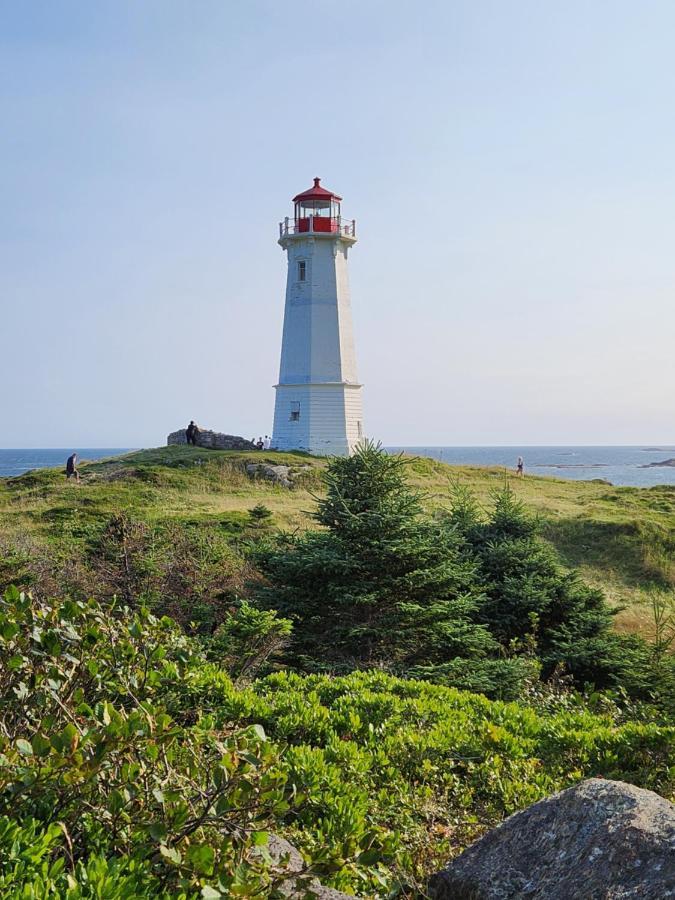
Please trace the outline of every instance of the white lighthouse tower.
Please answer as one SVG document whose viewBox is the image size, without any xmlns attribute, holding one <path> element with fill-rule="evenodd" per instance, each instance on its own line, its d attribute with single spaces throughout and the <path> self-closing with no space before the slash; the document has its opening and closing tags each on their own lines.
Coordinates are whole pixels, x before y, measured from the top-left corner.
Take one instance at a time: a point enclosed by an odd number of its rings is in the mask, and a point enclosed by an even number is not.
<svg viewBox="0 0 675 900">
<path fill-rule="evenodd" d="M 294 217 L 281 223 L 279 243 L 287 253 L 288 266 L 280 373 L 276 394 L 272 447 L 281 450 L 299 449 L 322 455 L 349 455 L 362 437 L 362 389 L 357 377 L 351 314 L 347 261 L 350 248 L 356 242 L 355 221 L 341 218 L 341 197 L 322 187 L 319 178 L 315 178 L 313 187 L 293 198 Z"/>
</svg>

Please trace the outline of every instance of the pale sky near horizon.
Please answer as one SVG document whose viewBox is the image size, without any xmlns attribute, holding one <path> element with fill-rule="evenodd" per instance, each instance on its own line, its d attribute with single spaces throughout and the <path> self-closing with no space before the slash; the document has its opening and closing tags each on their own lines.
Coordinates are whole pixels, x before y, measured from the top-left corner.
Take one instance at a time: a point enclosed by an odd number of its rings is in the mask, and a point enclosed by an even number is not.
<svg viewBox="0 0 675 900">
<path fill-rule="evenodd" d="M 343 211 L 357 219 L 359 240 L 349 259 L 359 373 L 364 384 L 365 432 L 389 445 L 675 444 L 675 5 L 668 2 L 566 2 L 461 0 L 423 3 L 365 0 L 234 3 L 223 0 L 0 1 L 0 326 L 1 332 L 0 447 L 154 446 L 188 421 L 249 437 L 271 431 L 283 312 L 286 261 L 277 241 L 279 221 L 291 212 L 290 198 L 318 177 L 344 197 Z"/>
</svg>

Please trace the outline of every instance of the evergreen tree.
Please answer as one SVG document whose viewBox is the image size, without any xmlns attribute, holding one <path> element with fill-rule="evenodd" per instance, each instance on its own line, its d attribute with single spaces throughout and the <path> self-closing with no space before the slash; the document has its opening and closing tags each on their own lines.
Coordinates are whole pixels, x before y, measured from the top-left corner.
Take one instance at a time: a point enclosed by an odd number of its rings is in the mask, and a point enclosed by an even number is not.
<svg viewBox="0 0 675 900">
<path fill-rule="evenodd" d="M 577 574 L 562 569 L 553 549 L 540 539 L 537 521 L 528 514 L 509 487 L 496 494 L 490 517 L 485 521 L 481 520 L 475 502 L 460 491 L 456 496 L 451 520 L 463 535 L 477 565 L 477 575 L 485 596 L 478 611 L 478 620 L 486 625 L 501 645 L 516 648 L 532 644 L 543 665 L 542 676 L 546 677 L 561 665 L 574 676 L 577 683 L 593 682 L 600 686 L 611 682 L 624 667 L 625 654 L 633 650 L 612 631 L 614 611 L 609 608 L 602 592 L 584 584 Z"/>
<path fill-rule="evenodd" d="M 258 562 L 269 579 L 263 602 L 294 621 L 290 660 L 305 667 L 341 669 L 368 666 L 385 666 L 400 671 L 422 663 L 428 678 L 434 666 L 457 658 L 480 659 L 499 649 L 484 624 L 474 621 L 481 596 L 476 592 L 473 561 L 463 560 L 454 527 L 423 517 L 420 497 L 405 484 L 405 461 L 370 443 L 361 446 L 353 456 L 331 460 L 325 475 L 326 497 L 320 500 L 314 517 L 325 529 L 290 537 L 258 551 Z"/>
</svg>

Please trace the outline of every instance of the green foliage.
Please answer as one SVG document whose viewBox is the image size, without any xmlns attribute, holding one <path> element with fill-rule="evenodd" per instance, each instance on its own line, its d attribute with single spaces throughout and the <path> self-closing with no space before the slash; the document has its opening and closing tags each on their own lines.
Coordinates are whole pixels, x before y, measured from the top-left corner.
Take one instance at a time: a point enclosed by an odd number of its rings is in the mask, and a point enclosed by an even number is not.
<svg viewBox="0 0 675 900">
<path fill-rule="evenodd" d="M 11 588 L 0 603 L 0 814 L 19 822 L 22 834 L 6 837 L 14 826 L 5 822 L 5 840 L 20 851 L 15 864 L 0 870 L 7 885 L 22 890 L 30 878 L 33 892 L 21 896 L 41 896 L 41 883 L 53 883 L 55 896 L 138 896 L 192 896 L 209 887 L 211 896 L 248 896 L 270 889 L 271 877 L 256 849 L 270 821 L 288 811 L 292 795 L 277 754 L 258 725 L 237 729 L 218 727 L 205 715 L 189 726 L 177 724 L 161 703 L 161 696 L 178 685 L 198 659 L 191 644 L 168 619 L 158 620 L 145 611 L 105 610 L 93 602 L 42 603 Z"/>
<path fill-rule="evenodd" d="M 673 623 L 667 594 L 673 529 L 659 531 L 660 557 L 652 561 L 662 592 L 653 596 L 653 643 L 616 637 L 602 594 L 562 568 L 511 491 L 497 492 L 484 513 L 467 493 L 455 495 L 451 512 L 429 515 L 436 501 L 415 493 L 407 479 L 438 487 L 448 469 L 429 459 L 405 464 L 369 446 L 352 458 L 331 461 L 312 532 L 273 539 L 264 500 L 273 506 L 275 519 L 295 527 L 303 498 L 247 477 L 240 455 L 173 447 L 89 466 L 77 491 L 54 472 L 33 473 L 0 485 L 0 520 L 22 526 L 0 542 L 0 582 L 34 586 L 34 598 L 11 589 L 0 602 L 0 896 L 88 898 L 276 896 L 280 876 L 266 857 L 266 834 L 285 834 L 303 851 L 308 874 L 361 896 L 385 897 L 422 891 L 427 875 L 511 812 L 589 775 L 621 778 L 673 797 L 675 765 Z M 668 488 L 642 492 L 551 482 L 562 503 L 591 497 L 607 506 L 631 508 L 631 522 L 565 526 L 565 558 L 578 558 L 587 544 L 601 558 L 599 536 L 614 535 L 613 552 L 629 552 L 652 528 L 637 524 L 638 511 L 654 507 L 654 521 L 675 511 Z M 525 478 L 515 489 L 544 505 L 553 495 L 549 482 Z M 271 673 L 280 654 L 317 674 Z M 571 689 L 574 681 L 604 689 L 582 696 Z M 263 608 L 241 599 L 251 587 L 264 599 Z M 311 460 L 306 482 L 312 485 L 323 465 Z M 259 559 L 269 580 L 263 585 L 249 559 Z M 637 580 L 647 563 L 639 553 L 632 563 Z M 171 612 L 185 628 L 148 611 Z M 484 484 L 502 480 L 500 473 L 488 472 Z M 548 537 L 562 534 L 548 522 Z"/>
<path fill-rule="evenodd" d="M 423 516 L 420 497 L 406 486 L 403 459 L 388 455 L 372 444 L 364 444 L 350 457 L 332 459 L 325 476 L 326 497 L 319 501 L 315 518 L 326 530 L 288 537 L 275 546 L 259 549 L 256 558 L 271 584 L 263 593 L 264 602 L 295 621 L 295 635 L 289 659 L 312 669 L 383 665 L 399 671 L 418 664 L 428 667 L 458 658 L 481 659 L 497 647 L 485 627 L 472 621 L 479 599 L 472 584 L 472 566 L 462 559 L 454 530 Z"/>
<path fill-rule="evenodd" d="M 256 453 L 203 450 L 199 448 L 174 446 L 141 451 L 108 460 L 82 464 L 83 482 L 77 490 L 65 482 L 62 470 L 40 470 L 0 481 L 0 543 L 28 553 L 27 570 L 36 589 L 46 594 L 103 597 L 102 585 L 82 551 L 81 540 L 88 527 L 99 528 L 119 510 L 150 527 L 154 543 L 170 542 L 171 525 L 213 532 L 234 546 L 252 531 L 247 510 L 259 502 L 274 510 L 275 523 L 290 530 L 307 525 L 308 493 L 321 491 L 319 476 L 326 463 L 306 455 L 271 452 L 267 460 L 289 464 L 297 473 L 294 492 L 283 491 L 265 479 L 248 478 L 245 464 L 261 460 Z M 605 484 L 528 476 L 511 482 L 516 495 L 541 517 L 545 538 L 552 543 L 566 566 L 579 568 L 588 584 L 604 589 L 613 604 L 625 606 L 614 622 L 619 631 L 646 632 L 652 624 L 646 595 L 650 587 L 666 590 L 675 586 L 675 485 L 645 489 L 609 487 Z M 449 476 L 470 486 L 480 501 L 486 503 L 490 491 L 509 476 L 504 470 L 469 467 L 450 467 L 433 459 L 409 459 L 408 474 L 413 485 L 425 492 L 424 507 L 430 512 L 446 505 L 444 497 Z M 181 620 L 194 604 L 205 617 L 204 630 L 209 630 L 218 617 L 209 615 L 209 607 L 219 605 L 218 588 L 212 593 L 205 588 L 198 596 L 171 597 L 171 614 Z M 162 585 L 158 598 L 164 601 L 168 596 Z"/>
<path fill-rule="evenodd" d="M 64 544 L 47 548 L 31 543 L 23 552 L 0 546 L 0 577 L 4 582 L 30 586 L 43 595 L 61 596 L 66 594 L 80 601 L 94 595 L 101 599 L 120 600 L 132 607 L 145 606 L 171 616 L 192 632 L 208 635 L 218 626 L 241 591 L 248 574 L 248 565 L 232 543 L 230 522 L 206 523 L 150 523 L 127 512 L 114 511 L 111 515 L 97 516 L 95 522 L 66 519 L 59 524 Z M 246 517 L 241 515 L 235 531 L 244 531 Z"/>
<path fill-rule="evenodd" d="M 608 704 L 605 712 L 592 714 L 578 696 L 566 693 L 540 712 L 521 704 L 497 702 L 436 684 L 400 679 L 381 672 L 355 672 L 343 678 L 275 673 L 245 688 L 238 685 L 171 622 L 146 612 L 69 600 L 47 603 L 10 590 L 0 602 L 0 896 L 85 898 L 275 896 L 280 876 L 265 859 L 266 833 L 286 834 L 304 853 L 308 873 L 359 895 L 379 897 L 420 888 L 429 873 L 506 815 L 587 775 L 621 778 L 673 795 L 675 728 L 623 720 Z M 249 640 L 256 629 L 279 628 L 279 619 L 243 605 L 224 641 Z"/>
<path fill-rule="evenodd" d="M 675 595 L 652 591 L 651 598 L 654 632 L 648 670 L 649 685 L 651 695 L 671 716 L 675 714 L 675 656 L 673 652 L 675 645 Z"/>
<path fill-rule="evenodd" d="M 93 853 L 86 861 L 75 861 L 71 855 L 62 824 L 43 825 L 36 820 L 29 818 L 20 823 L 0 815 L 0 896 L 36 900 L 52 897 L 64 900 L 133 900 L 140 897 L 168 897 L 153 878 L 147 865 L 131 859 L 108 859 Z"/>
<path fill-rule="evenodd" d="M 260 674 L 264 666 L 287 645 L 292 629 L 292 622 L 288 619 L 280 618 L 274 610 L 259 610 L 245 601 L 241 601 L 228 615 L 217 629 L 207 645 L 207 654 L 210 659 L 217 660 L 237 681 L 250 680 Z"/>
<path fill-rule="evenodd" d="M 492 697 L 515 698 L 538 670 L 545 679 L 562 667 L 580 686 L 623 687 L 636 696 L 650 697 L 651 676 L 646 645 L 637 639 L 621 639 L 613 630 L 613 615 L 602 593 L 560 566 L 553 550 L 539 536 L 538 525 L 508 487 L 494 495 L 491 511 L 484 518 L 471 494 L 456 490 L 451 513 L 432 519 L 424 515 L 420 497 L 405 484 L 405 462 L 368 443 L 351 457 L 332 460 L 325 474 L 325 497 L 319 500 L 315 517 L 324 530 L 289 536 L 257 550 L 257 561 L 269 579 L 262 591 L 262 602 L 294 620 L 294 639 L 286 659 L 303 669 L 340 671 L 372 666 L 485 693 Z"/>
<path fill-rule="evenodd" d="M 646 662 L 647 646 L 637 639 L 621 639 L 612 629 L 614 612 L 609 608 L 601 591 L 586 586 L 576 573 L 566 571 L 561 567 L 553 550 L 540 539 L 538 524 L 508 486 L 494 495 L 492 507 L 487 518 L 482 517 L 473 498 L 465 492 L 456 490 L 450 521 L 466 542 L 467 551 L 475 563 L 476 580 L 484 595 L 477 618 L 485 624 L 503 647 L 511 652 L 530 651 L 541 661 L 543 678 L 549 677 L 560 667 L 571 674 L 579 687 L 590 682 L 598 687 L 623 686 L 639 694 L 647 689 L 648 673 L 639 674 Z"/>
<path fill-rule="evenodd" d="M 591 715 L 580 697 L 567 693 L 550 712 L 538 712 L 521 704 L 489 701 L 484 697 L 433 684 L 396 678 L 381 672 L 355 672 L 345 677 L 276 673 L 252 685 L 252 690 L 238 691 L 214 668 L 191 669 L 184 684 L 186 696 L 175 699 L 178 705 L 199 709 L 203 703 L 219 721 L 245 720 L 261 722 L 272 739 L 290 745 L 284 759 L 291 781 L 302 786 L 295 817 L 294 843 L 313 855 L 322 847 L 341 853 L 355 851 L 350 841 L 372 832 L 372 847 L 381 860 L 366 871 L 351 861 L 333 875 L 332 884 L 371 896 L 378 891 L 378 877 L 384 877 L 389 889 L 403 882 L 421 887 L 427 874 L 506 816 L 585 777 L 600 776 L 624 779 L 672 796 L 674 789 L 675 729 L 654 724 L 619 723 L 610 712 Z"/>
<path fill-rule="evenodd" d="M 273 515 L 271 510 L 260 502 L 248 510 L 250 520 L 253 527 L 259 528 L 270 524 Z"/>
<path fill-rule="evenodd" d="M 11 585 L 19 587 L 27 587 L 33 580 L 29 567 L 29 555 L 15 546 L 0 546 L 0 593 L 2 593 Z"/>
<path fill-rule="evenodd" d="M 121 597 L 129 606 L 153 601 L 155 592 L 153 578 L 157 573 L 157 562 L 152 531 L 147 524 L 127 514 L 118 512 L 112 515 L 99 530 L 90 535 L 90 553 L 96 568 L 99 591 L 102 587 L 107 595 Z"/>
</svg>

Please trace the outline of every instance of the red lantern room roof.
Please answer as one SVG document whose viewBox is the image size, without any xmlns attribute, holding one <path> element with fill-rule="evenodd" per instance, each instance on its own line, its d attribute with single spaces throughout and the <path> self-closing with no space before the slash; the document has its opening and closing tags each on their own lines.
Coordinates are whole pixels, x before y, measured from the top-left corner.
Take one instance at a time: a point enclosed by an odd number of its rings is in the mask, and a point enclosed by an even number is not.
<svg viewBox="0 0 675 900">
<path fill-rule="evenodd" d="M 292 202 L 296 203 L 300 203 L 308 201 L 315 201 L 319 200 L 328 201 L 333 200 L 341 202 L 342 198 L 336 194 L 320 186 L 320 178 L 316 177 L 312 188 L 295 196 Z"/>
</svg>

